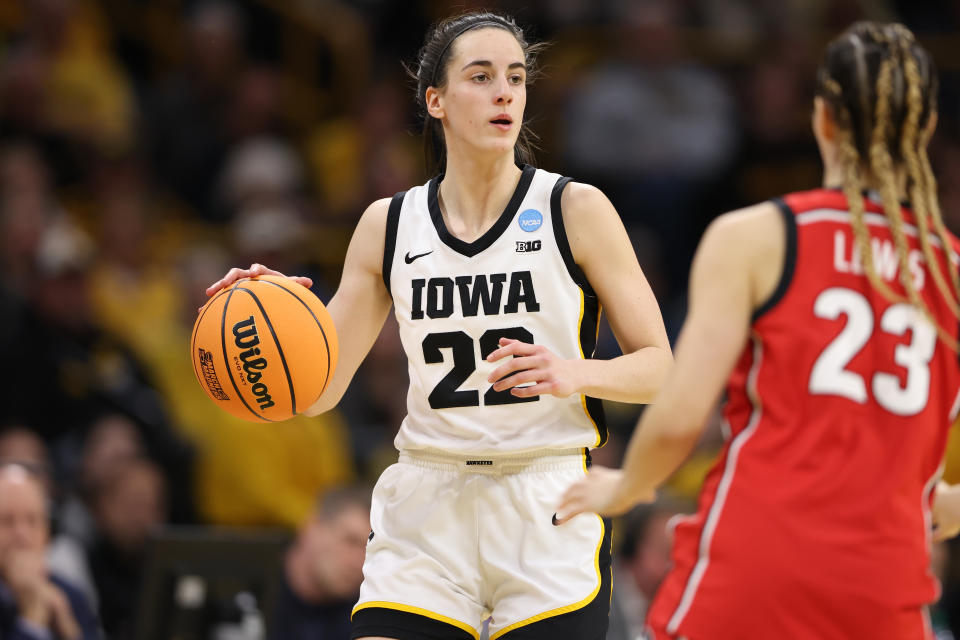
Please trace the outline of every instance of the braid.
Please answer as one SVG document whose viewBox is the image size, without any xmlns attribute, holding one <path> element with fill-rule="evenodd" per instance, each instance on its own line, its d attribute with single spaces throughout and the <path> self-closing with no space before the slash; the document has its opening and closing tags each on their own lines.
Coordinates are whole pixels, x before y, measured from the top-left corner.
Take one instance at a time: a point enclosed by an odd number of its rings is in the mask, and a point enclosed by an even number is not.
<svg viewBox="0 0 960 640">
<path fill-rule="evenodd" d="M 949 256 L 953 254 L 952 245 L 942 217 L 937 196 L 938 186 L 927 154 L 926 147 L 930 136 L 924 135 L 918 154 L 922 171 L 925 179 L 925 190 L 928 201 L 928 210 L 938 236 L 944 248 L 945 255 Z M 960 301 L 960 275 L 949 257 L 947 261 L 947 270 L 953 283 L 958 299 Z"/>
<path fill-rule="evenodd" d="M 877 103 L 875 109 L 876 118 L 869 149 L 870 171 L 879 183 L 879 188 L 884 211 L 889 221 L 900 264 L 900 279 L 907 292 L 908 298 L 914 304 L 922 302 L 910 276 L 908 261 L 908 253 L 909 249 L 903 229 L 903 221 L 898 195 L 893 160 L 886 143 L 892 125 L 890 117 L 890 102 L 889 97 L 892 90 L 893 61 L 888 58 L 881 63 L 877 84 Z"/>
<path fill-rule="evenodd" d="M 879 276 L 876 271 L 871 241 L 864 217 L 865 209 L 860 172 L 861 160 L 853 139 L 849 113 L 841 100 L 842 88 L 833 78 L 825 77 L 824 87 L 834 100 L 840 126 L 838 144 L 841 162 L 844 172 L 843 189 L 851 214 L 851 222 L 854 234 L 854 239 L 861 258 L 863 268 L 872 286 L 882 293 L 888 300 L 895 301 L 903 300 Z"/>
<path fill-rule="evenodd" d="M 937 83 L 936 70 L 928 52 L 916 43 L 912 33 L 902 25 L 859 22 L 831 42 L 818 72 L 818 95 L 826 100 L 836 117 L 837 133 L 836 144 L 855 242 L 863 261 L 863 270 L 873 288 L 892 303 L 908 302 L 932 324 L 946 344 L 956 351 L 960 351 L 955 329 L 946 330 L 935 318 L 932 307 L 918 289 L 910 269 L 911 251 L 906 234 L 900 188 L 902 179 L 912 202 L 917 226 L 918 243 L 926 266 L 946 307 L 960 319 L 960 279 L 952 236 L 945 228 L 936 194 L 937 187 L 926 149 L 931 134 L 930 123 L 935 114 Z M 899 277 L 905 295 L 898 294 L 877 273 L 878 267 L 873 260 L 873 246 L 865 220 L 862 189 L 867 178 L 878 189 L 898 260 Z M 934 231 L 942 244 L 945 258 L 942 264 L 932 245 Z"/>
<path fill-rule="evenodd" d="M 960 300 L 960 276 L 952 259 L 953 253 L 953 246 L 943 220 L 937 195 L 938 191 L 937 181 L 932 169 L 927 152 L 927 148 L 933 132 L 926 126 L 936 110 L 936 96 L 937 80 L 932 61 L 924 57 L 924 69 L 927 80 L 927 88 L 929 103 L 928 119 L 926 120 L 924 129 L 918 134 L 917 153 L 921 171 L 924 181 L 924 196 L 926 197 L 927 211 L 934 224 L 934 228 L 943 246 L 943 250 L 946 257 L 946 268 L 952 282 L 957 299 Z M 911 56 L 913 64 L 917 65 L 917 59 Z"/>
<path fill-rule="evenodd" d="M 960 297 L 956 272 L 948 267 L 948 272 L 953 276 L 951 285 L 947 284 L 932 248 L 929 236 L 930 231 L 929 222 L 931 203 L 931 190 L 927 181 L 928 175 L 923 169 L 919 155 L 921 149 L 919 124 L 921 113 L 923 109 L 920 74 L 917 62 L 909 49 L 912 38 L 898 29 L 900 49 L 903 60 L 907 86 L 906 94 L 907 112 L 900 143 L 900 149 L 909 172 L 910 196 L 918 226 L 918 235 L 923 254 L 935 283 L 942 296 L 954 315 L 960 315 L 960 309 L 954 297 Z M 945 255 L 949 255 L 951 246 L 944 235 L 938 234 L 943 245 Z"/>
<path fill-rule="evenodd" d="M 851 214 L 851 223 L 854 233 L 855 242 L 860 255 L 864 271 L 873 287 L 880 291 L 884 297 L 893 302 L 903 300 L 878 275 L 873 255 L 873 250 L 868 229 L 865 222 L 865 209 L 859 173 L 859 155 L 852 141 L 847 138 L 840 142 L 841 161 L 843 165 L 845 176 L 843 188 Z"/>
<path fill-rule="evenodd" d="M 903 229 L 903 219 L 898 196 L 893 160 L 887 142 L 894 126 L 890 118 L 891 107 L 891 96 L 894 90 L 893 83 L 893 75 L 896 61 L 894 57 L 900 55 L 899 46 L 895 51 L 891 45 L 889 55 L 882 61 L 877 80 L 877 89 L 876 120 L 871 141 L 870 151 L 871 171 L 878 181 L 884 210 L 889 222 L 900 264 L 899 275 L 909 301 L 916 309 L 920 310 L 944 341 L 956 352 L 959 347 L 956 338 L 940 326 L 929 307 L 919 294 L 915 286 L 909 270 L 908 257 L 909 249 Z M 935 262 L 928 262 L 930 273 L 937 271 Z M 884 33 L 884 40 L 893 45 Z M 952 309 L 956 306 L 951 299 Z"/>
</svg>

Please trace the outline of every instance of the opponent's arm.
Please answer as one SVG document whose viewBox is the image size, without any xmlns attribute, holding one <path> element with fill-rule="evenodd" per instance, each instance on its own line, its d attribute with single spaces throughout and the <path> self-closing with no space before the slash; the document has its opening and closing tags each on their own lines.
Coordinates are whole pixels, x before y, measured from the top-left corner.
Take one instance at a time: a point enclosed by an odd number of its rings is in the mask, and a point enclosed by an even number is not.
<svg viewBox="0 0 960 640">
<path fill-rule="evenodd" d="M 671 475 L 693 449 L 728 377 L 743 349 L 749 334 L 752 311 L 772 295 L 781 274 L 785 245 L 783 223 L 779 213 L 772 204 L 767 203 L 721 217 L 709 227 L 699 247 L 692 267 L 688 316 L 678 342 L 676 363 L 656 400 L 644 413 L 628 446 L 622 471 L 597 468 L 566 492 L 558 509 L 558 521 L 564 521 L 584 510 L 610 515 L 624 512 L 639 500 L 651 498 L 656 487 Z"/>
<path fill-rule="evenodd" d="M 536 382 L 533 386 L 511 389 L 513 396 L 524 397 L 546 393 L 563 397 L 575 393 L 624 402 L 646 403 L 651 401 L 659 389 L 672 363 L 672 354 L 657 301 L 639 265 L 631 243 L 614 207 L 601 191 L 589 185 L 570 182 L 561 197 L 564 225 L 572 254 L 599 298 L 624 355 L 608 360 L 578 359 L 562 360 L 541 345 L 531 345 L 507 339 L 500 340 L 501 347 L 487 358 L 492 361 L 511 355 L 515 357 L 493 371 L 489 378 L 497 391 L 528 382 Z M 503 376 L 517 371 L 514 375 L 502 380 Z"/>
<path fill-rule="evenodd" d="M 386 229 L 386 220 L 390 199 L 381 199 L 370 205 L 360 218 L 349 245 L 338 290 L 326 306 L 337 330 L 339 349 L 338 363 L 328 387 L 321 396 L 304 414 L 314 416 L 333 408 L 339 401 L 382 328 L 392 302 L 381 275 Z M 248 269 L 233 268 L 220 280 L 210 286 L 206 291 L 208 297 L 242 278 L 264 275 L 285 275 L 259 264 L 254 264 Z M 290 278 L 308 288 L 313 284 L 309 278 L 294 276 Z"/>
</svg>

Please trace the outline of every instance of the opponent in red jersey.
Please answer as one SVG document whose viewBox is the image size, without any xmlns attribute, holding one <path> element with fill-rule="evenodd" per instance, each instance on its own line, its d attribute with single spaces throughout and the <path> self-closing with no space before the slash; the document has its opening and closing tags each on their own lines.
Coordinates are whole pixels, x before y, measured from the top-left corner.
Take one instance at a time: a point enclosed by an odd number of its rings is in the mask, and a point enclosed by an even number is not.
<svg viewBox="0 0 960 640">
<path fill-rule="evenodd" d="M 935 125 L 937 80 L 931 59 L 904 26 L 858 23 L 830 44 L 819 72 L 813 124 L 825 167 L 824 188 L 792 195 L 720 217 L 705 233 L 692 269 L 689 314 L 678 344 L 675 369 L 654 404 L 647 409 L 629 446 L 623 472 L 596 468 L 565 494 L 559 509 L 561 522 L 583 511 L 620 514 L 672 474 L 696 443 L 708 413 L 725 384 L 727 445 L 703 486 L 698 512 L 676 525 L 672 568 L 647 616 L 652 636 L 658 639 L 929 639 L 923 608 L 937 597 L 937 583 L 928 571 L 932 497 L 940 471 L 948 429 L 959 407 L 957 243 L 943 227 L 926 149 Z M 953 530 L 960 517 L 955 490 L 941 485 L 936 493 L 938 525 Z"/>
</svg>

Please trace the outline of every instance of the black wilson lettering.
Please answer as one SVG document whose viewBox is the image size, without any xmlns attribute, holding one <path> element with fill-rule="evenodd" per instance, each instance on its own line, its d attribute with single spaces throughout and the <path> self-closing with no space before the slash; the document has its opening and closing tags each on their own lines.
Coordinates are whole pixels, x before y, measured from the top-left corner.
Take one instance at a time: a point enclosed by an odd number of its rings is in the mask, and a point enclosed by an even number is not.
<svg viewBox="0 0 960 640">
<path fill-rule="evenodd" d="M 247 381 L 251 384 L 251 389 L 261 409 L 269 408 L 275 405 L 269 393 L 269 389 L 261 380 L 263 370 L 267 368 L 268 364 L 267 360 L 262 356 L 259 347 L 260 341 L 254 318 L 251 316 L 246 319 L 236 323 L 232 330 L 235 337 L 235 346 L 245 350 L 239 353 L 239 358 L 243 363 L 242 367 Z"/>
</svg>

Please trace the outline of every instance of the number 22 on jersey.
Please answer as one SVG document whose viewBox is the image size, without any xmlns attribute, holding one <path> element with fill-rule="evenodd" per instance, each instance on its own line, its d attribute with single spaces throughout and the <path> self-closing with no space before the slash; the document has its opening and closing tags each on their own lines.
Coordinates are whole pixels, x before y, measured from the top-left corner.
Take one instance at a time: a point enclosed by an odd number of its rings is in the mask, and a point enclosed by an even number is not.
<svg viewBox="0 0 960 640">
<path fill-rule="evenodd" d="M 812 369 L 809 382 L 809 392 L 813 394 L 842 396 L 860 404 L 866 403 L 868 398 L 867 380 L 859 374 L 845 368 L 865 346 L 874 332 L 875 322 L 874 312 L 867 298 L 860 293 L 846 288 L 834 287 L 822 291 L 815 301 L 813 310 L 816 317 L 831 320 L 846 316 L 846 324 L 833 341 L 821 352 Z M 901 386 L 899 376 L 883 371 L 875 372 L 870 381 L 873 396 L 880 406 L 891 413 L 902 416 L 917 415 L 928 403 L 930 376 L 929 364 L 934 354 L 937 340 L 936 331 L 923 314 L 908 303 L 896 303 L 887 308 L 880 317 L 879 330 L 895 336 L 904 336 L 909 330 L 911 334 L 909 343 L 895 345 L 892 361 L 906 370 L 905 384 Z"/>
<path fill-rule="evenodd" d="M 432 409 L 477 406 L 481 404 L 478 390 L 459 390 L 460 385 L 476 370 L 476 363 L 473 339 L 463 331 L 431 333 L 421 342 L 426 364 L 437 364 L 445 361 L 441 349 L 450 348 L 454 367 L 439 381 L 427 398 Z M 507 338 L 529 343 L 533 343 L 533 335 L 521 326 L 487 330 L 481 335 L 479 342 L 481 357 L 485 358 L 499 348 L 499 338 Z M 484 406 L 511 404 L 538 401 L 538 397 L 519 398 L 511 394 L 509 389 L 497 392 L 491 387 L 484 393 L 483 402 Z"/>
</svg>

